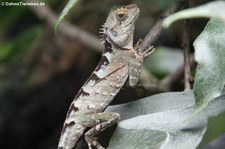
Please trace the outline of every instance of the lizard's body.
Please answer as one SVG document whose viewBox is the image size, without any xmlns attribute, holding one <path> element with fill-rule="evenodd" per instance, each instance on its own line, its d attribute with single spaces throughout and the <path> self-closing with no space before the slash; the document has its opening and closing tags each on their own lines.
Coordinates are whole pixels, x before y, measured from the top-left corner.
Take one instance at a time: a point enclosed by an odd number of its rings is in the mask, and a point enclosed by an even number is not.
<svg viewBox="0 0 225 149">
<path fill-rule="evenodd" d="M 58 147 L 60 149 L 72 149 L 75 145 L 78 140 L 81 136 L 86 128 L 90 127 L 91 129 L 85 134 L 85 138 L 87 142 L 90 149 L 92 145 L 99 149 L 105 149 L 94 139 L 94 135 L 95 135 L 106 128 L 110 126 L 119 120 L 119 114 L 115 113 L 108 113 L 106 112 L 102 113 L 122 87 L 126 81 L 129 76 L 130 86 L 134 86 L 137 84 L 140 71 L 140 66 L 144 58 L 153 50 L 149 49 L 144 52 L 138 53 L 133 47 L 133 36 L 134 26 L 137 18 L 139 14 L 139 8 L 135 5 L 129 5 L 111 11 L 107 19 L 103 29 L 104 38 L 105 50 L 100 61 L 98 65 L 94 71 L 89 78 L 82 87 L 72 102 L 68 111 L 61 135 Z"/>
</svg>

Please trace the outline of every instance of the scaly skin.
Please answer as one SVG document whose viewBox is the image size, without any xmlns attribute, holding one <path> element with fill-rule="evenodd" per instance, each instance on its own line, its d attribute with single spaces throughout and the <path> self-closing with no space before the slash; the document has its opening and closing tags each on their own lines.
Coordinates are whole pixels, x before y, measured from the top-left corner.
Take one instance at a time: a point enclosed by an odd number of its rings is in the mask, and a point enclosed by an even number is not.
<svg viewBox="0 0 225 149">
<path fill-rule="evenodd" d="M 139 14 L 139 9 L 136 5 L 132 4 L 130 5 L 111 10 L 107 19 L 102 29 L 103 38 L 102 40 L 105 46 L 105 50 L 102 55 L 102 57 L 98 65 L 87 81 L 83 85 L 71 104 L 66 117 L 59 142 L 58 149 L 72 149 L 78 140 L 83 134 L 85 129 L 89 127 L 92 129 L 85 133 L 85 138 L 89 148 L 90 149 L 94 146 L 98 149 L 105 149 L 97 141 L 94 137 L 97 134 L 118 121 L 120 117 L 118 113 L 111 113 L 103 112 L 123 86 L 129 76 L 129 82 L 131 86 L 135 86 L 137 84 L 140 72 L 140 67 L 144 58 L 148 56 L 152 52 L 152 48 L 147 49 L 142 53 L 138 53 L 136 49 L 133 48 L 133 35 L 135 23 Z"/>
</svg>

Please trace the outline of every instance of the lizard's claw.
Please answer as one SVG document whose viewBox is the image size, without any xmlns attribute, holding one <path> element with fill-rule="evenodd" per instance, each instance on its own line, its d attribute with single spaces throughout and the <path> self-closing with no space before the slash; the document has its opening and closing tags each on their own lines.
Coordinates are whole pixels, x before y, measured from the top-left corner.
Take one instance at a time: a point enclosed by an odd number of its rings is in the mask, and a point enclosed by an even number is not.
<svg viewBox="0 0 225 149">
<path fill-rule="evenodd" d="M 144 59 L 148 57 L 150 54 L 154 52 L 155 48 L 152 46 L 149 47 L 143 52 L 141 54 Z"/>
<path fill-rule="evenodd" d="M 89 149 L 92 149 L 92 146 L 96 147 L 98 149 L 106 149 L 100 145 L 97 140 L 97 137 L 92 137 L 94 138 L 90 138 L 86 139 L 88 146 Z"/>
<path fill-rule="evenodd" d="M 139 51 L 141 50 L 137 47 L 143 42 L 142 39 L 139 39 L 137 43 L 136 43 L 134 47 L 135 51 L 137 51 L 138 55 L 142 58 L 142 60 L 146 58 L 153 52 L 155 51 L 153 50 L 155 50 L 153 46 L 151 46 L 147 48 L 143 51 Z"/>
</svg>

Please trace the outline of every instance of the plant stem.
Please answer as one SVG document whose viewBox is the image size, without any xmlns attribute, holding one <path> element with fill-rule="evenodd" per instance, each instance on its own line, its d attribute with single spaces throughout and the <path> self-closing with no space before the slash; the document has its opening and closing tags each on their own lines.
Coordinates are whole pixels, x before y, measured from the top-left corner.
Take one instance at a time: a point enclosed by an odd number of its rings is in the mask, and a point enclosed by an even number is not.
<svg viewBox="0 0 225 149">
<path fill-rule="evenodd" d="M 190 66 L 190 47 L 189 36 L 190 38 L 189 31 L 189 20 L 185 19 L 187 20 L 184 20 L 183 39 L 182 44 L 182 45 L 184 52 L 184 90 L 189 90 L 191 89 L 190 82 L 191 80 L 192 82 L 192 78 Z M 189 6 L 189 0 L 185 0 L 184 3 L 184 8 L 188 8 Z"/>
</svg>

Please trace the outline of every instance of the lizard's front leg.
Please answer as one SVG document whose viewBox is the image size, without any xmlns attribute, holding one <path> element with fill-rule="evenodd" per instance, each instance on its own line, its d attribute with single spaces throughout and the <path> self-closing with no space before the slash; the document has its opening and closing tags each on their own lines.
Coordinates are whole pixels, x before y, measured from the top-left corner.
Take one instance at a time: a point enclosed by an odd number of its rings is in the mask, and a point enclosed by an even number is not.
<svg viewBox="0 0 225 149">
<path fill-rule="evenodd" d="M 131 87 L 133 87 L 137 85 L 139 79 L 141 68 L 141 64 L 142 64 L 144 59 L 149 56 L 153 51 L 154 53 L 154 48 L 152 46 L 146 49 L 142 52 L 138 50 L 138 48 L 139 44 L 143 41 L 139 40 L 136 44 L 132 50 L 133 54 L 133 58 L 130 60 L 129 65 L 129 83 Z"/>
<path fill-rule="evenodd" d="M 106 149 L 100 145 L 97 140 L 94 136 L 102 131 L 116 123 L 120 118 L 120 116 L 118 113 L 104 112 L 105 113 L 101 113 L 87 114 L 78 116 L 78 118 L 76 115 L 76 119 L 79 121 L 77 122 L 87 127 L 91 127 L 91 129 L 85 133 L 85 138 L 88 145 L 89 149 L 92 149 L 92 146 L 96 147 L 98 149 Z"/>
</svg>

